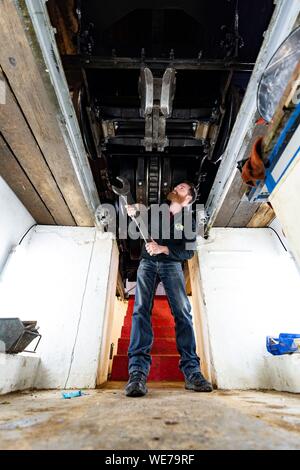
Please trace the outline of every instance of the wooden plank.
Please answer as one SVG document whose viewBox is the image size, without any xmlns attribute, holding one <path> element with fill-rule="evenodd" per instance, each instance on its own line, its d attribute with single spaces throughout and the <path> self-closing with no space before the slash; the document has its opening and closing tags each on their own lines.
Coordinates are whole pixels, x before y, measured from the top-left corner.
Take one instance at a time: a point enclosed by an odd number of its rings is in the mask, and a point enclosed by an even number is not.
<svg viewBox="0 0 300 470">
<path fill-rule="evenodd" d="M 57 2 L 57 0 L 48 0 L 48 9 L 51 22 L 56 28 L 57 41 L 61 55 L 66 54 L 72 55 L 77 53 L 76 42 L 76 35 L 78 32 L 79 27 L 77 18 L 75 15 L 76 7 L 75 0 L 65 0 L 62 2 Z"/>
<path fill-rule="evenodd" d="M 29 125 L 66 202 L 77 224 L 81 226 L 94 226 L 94 218 L 87 204 L 73 164 L 61 129 L 65 125 L 54 90 L 46 70 L 45 64 L 25 4 L 24 0 L 0 0 L 1 13 L 0 18 L 0 64 L 4 72 Z"/>
<path fill-rule="evenodd" d="M 0 128 L 5 140 L 14 154 L 23 170 L 29 179 L 52 216 L 55 223 L 59 225 L 76 225 L 74 220 L 68 208 L 45 160 L 30 130 L 0 67 L 0 78 L 6 86 L 6 101 L 5 105 L 0 105 Z M 11 189 L 14 190 L 13 181 L 11 181 Z M 39 219 L 35 219 L 38 223 L 42 223 Z"/>
<path fill-rule="evenodd" d="M 236 211 L 241 199 L 244 194 L 246 189 L 244 184 L 242 180 L 240 172 L 237 169 L 233 181 L 220 210 L 213 225 L 215 227 L 227 227 L 229 222 L 233 215 Z"/>
<path fill-rule="evenodd" d="M 191 284 L 190 273 L 188 265 L 188 262 L 185 262 L 184 264 L 184 268 L 183 273 L 184 271 L 185 285 L 187 295 L 192 295 L 192 289 Z"/>
<path fill-rule="evenodd" d="M 102 300 L 105 302 L 105 309 L 103 326 L 100 351 L 99 356 L 99 363 L 97 375 L 97 386 L 98 386 L 107 381 L 109 368 L 109 353 L 111 344 L 112 328 L 114 316 L 115 301 L 115 297 L 117 282 L 117 275 L 119 267 L 119 250 L 116 241 L 113 241 L 109 272 L 109 276 L 107 281 L 106 298 Z"/>
<path fill-rule="evenodd" d="M 246 199 L 242 199 L 239 204 L 235 212 L 229 222 L 227 226 L 228 227 L 236 227 L 234 228 L 242 227 L 246 227 L 249 222 L 259 207 L 261 203 L 251 203 L 247 200 Z"/>
<path fill-rule="evenodd" d="M 262 203 L 250 221 L 247 226 L 249 228 L 263 228 L 269 226 L 269 225 L 276 216 L 275 213 L 270 204 L 266 203 Z"/>
<path fill-rule="evenodd" d="M 124 284 L 121 275 L 120 271 L 118 270 L 117 280 L 116 289 L 116 294 L 123 302 L 125 299 L 125 293 Z"/>
<path fill-rule="evenodd" d="M 199 253 L 196 253 L 192 259 L 188 260 L 192 290 L 192 298 L 194 330 L 195 332 L 197 347 L 197 352 L 201 360 L 201 369 L 206 379 L 214 383 L 215 383 L 214 371 L 212 366 L 210 342 L 209 337 L 209 333 L 205 300 L 202 288 L 202 284 L 199 260 Z"/>
<path fill-rule="evenodd" d="M 0 133 L 0 173 L 3 178 L 33 217 L 38 223 L 48 225 L 54 224 L 54 220 L 24 172 L 3 138 L 3 137 Z"/>
<path fill-rule="evenodd" d="M 243 181 L 241 175 L 240 171 L 236 169 L 233 181 L 230 188 L 227 193 L 223 203 L 220 209 L 213 225 L 215 227 L 244 227 L 248 224 L 258 207 L 245 200 L 241 201 L 249 188 Z M 244 155 L 241 159 L 249 155 L 253 145 L 257 138 L 267 133 L 267 126 L 261 124 L 256 126 L 250 139 L 245 149 Z"/>
</svg>

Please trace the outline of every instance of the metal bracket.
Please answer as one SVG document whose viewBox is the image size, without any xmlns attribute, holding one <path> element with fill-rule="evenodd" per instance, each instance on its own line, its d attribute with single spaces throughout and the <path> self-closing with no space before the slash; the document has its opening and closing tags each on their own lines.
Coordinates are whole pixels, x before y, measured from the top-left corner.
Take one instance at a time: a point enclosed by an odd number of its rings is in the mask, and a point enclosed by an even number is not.
<svg viewBox="0 0 300 470">
<path fill-rule="evenodd" d="M 142 68 L 139 81 L 139 94 L 141 101 L 141 105 L 140 112 L 141 116 L 145 118 L 145 136 L 143 140 L 143 144 L 147 152 L 151 152 L 154 148 L 161 153 L 169 143 L 166 133 L 166 119 L 171 116 L 176 84 L 176 73 L 175 69 L 167 68 L 162 78 L 154 78 L 150 68 Z"/>
</svg>

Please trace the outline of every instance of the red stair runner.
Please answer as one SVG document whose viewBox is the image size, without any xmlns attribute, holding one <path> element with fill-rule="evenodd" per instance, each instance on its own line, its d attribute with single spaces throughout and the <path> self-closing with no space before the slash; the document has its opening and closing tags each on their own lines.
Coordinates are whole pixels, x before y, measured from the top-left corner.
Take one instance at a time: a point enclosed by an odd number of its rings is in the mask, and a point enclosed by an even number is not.
<svg viewBox="0 0 300 470">
<path fill-rule="evenodd" d="M 178 366 L 180 357 L 176 349 L 175 330 L 174 321 L 166 296 L 155 296 L 152 314 L 152 322 L 154 337 L 153 347 L 151 352 L 152 362 L 148 380 L 153 381 L 184 381 L 183 375 Z M 117 354 L 114 356 L 110 380 L 120 381 L 124 381 L 128 380 L 128 359 L 127 354 L 130 338 L 131 325 L 134 302 L 134 297 L 130 297 L 127 310 L 118 344 Z"/>
</svg>

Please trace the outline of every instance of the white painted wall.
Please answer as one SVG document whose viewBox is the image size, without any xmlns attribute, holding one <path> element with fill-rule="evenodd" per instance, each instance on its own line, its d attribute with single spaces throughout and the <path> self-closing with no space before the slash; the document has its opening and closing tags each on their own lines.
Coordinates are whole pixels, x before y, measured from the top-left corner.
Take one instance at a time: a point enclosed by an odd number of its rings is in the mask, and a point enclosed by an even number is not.
<svg viewBox="0 0 300 470">
<path fill-rule="evenodd" d="M 19 317 L 23 320 L 37 320 L 43 336 L 36 357 L 32 356 L 25 377 L 21 371 L 21 356 L 9 357 L 9 361 L 17 360 L 14 371 L 8 362 L 1 370 L 0 390 L 13 390 L 34 381 L 36 360 L 41 359 L 34 386 L 38 388 L 94 388 L 99 377 L 107 374 L 109 363 L 108 358 L 109 348 L 104 344 L 103 337 L 108 341 L 120 335 L 115 328 L 112 314 L 117 273 L 117 250 L 113 239 L 93 228 L 37 226 L 30 232 L 10 258 L 0 278 L 0 317 Z M 262 388 L 299 392 L 298 368 L 299 356 L 272 357 L 265 349 L 265 340 L 267 335 L 277 336 L 280 332 L 300 332 L 300 277 L 290 254 L 284 250 L 275 233 L 269 229 L 243 229 L 218 228 L 212 229 L 209 241 L 199 239 L 198 253 L 200 270 L 196 272 L 203 296 L 202 313 L 207 334 L 208 356 L 218 388 L 233 389 Z M 111 325 L 112 337 L 106 334 L 107 325 Z M 126 309 L 120 309 L 117 316 L 122 317 Z M 100 373 L 98 367 L 101 356 Z"/>
<path fill-rule="evenodd" d="M 277 374 L 275 365 L 279 360 L 267 352 L 265 345 L 266 335 L 277 336 L 280 332 L 293 333 L 300 333 L 300 317 L 299 313 L 300 297 L 300 277 L 295 264 L 289 253 L 285 251 L 275 233 L 269 229 L 216 228 L 211 230 L 209 240 L 199 239 L 198 251 L 204 306 L 202 310 L 203 322 L 207 327 L 210 350 L 210 358 L 214 380 L 220 389 L 242 389 L 261 388 L 293 391 L 286 384 L 285 370 L 288 375 L 293 369 L 288 366 L 294 359 L 290 356 L 280 360 L 282 364 L 281 379 Z M 299 368 L 294 366 L 294 376 L 299 375 Z M 273 373 L 270 364 L 274 364 Z"/>
<path fill-rule="evenodd" d="M 265 364 L 266 372 L 268 373 L 271 386 L 271 388 L 280 391 L 284 391 L 294 393 L 300 393 L 300 376 L 299 372 L 300 364 L 300 354 L 296 353 L 298 354 L 275 356 L 270 355 L 265 358 Z"/>
<path fill-rule="evenodd" d="M 6 394 L 11 392 L 33 388 L 40 360 L 39 357 L 26 354 L 10 355 L 0 353 L 0 395 Z"/>
<path fill-rule="evenodd" d="M 26 232 L 35 222 L 29 213 L 14 193 L 0 175 L 0 273 L 5 264 L 8 256 L 13 246 L 15 246 Z"/>
<path fill-rule="evenodd" d="M 291 251 L 287 240 L 283 231 L 282 227 L 278 218 L 276 216 L 268 226 L 269 227 L 275 231 L 278 235 L 286 250 L 290 252 Z"/>
<path fill-rule="evenodd" d="M 29 234 L 10 259 L 0 281 L 0 316 L 12 317 L 17 316 L 24 320 L 37 320 L 43 337 L 38 348 L 38 354 L 41 360 L 35 384 L 36 388 L 94 388 L 97 382 L 98 366 L 101 351 L 103 330 L 106 317 L 111 309 L 110 292 L 115 292 L 117 270 L 110 274 L 113 257 L 118 255 L 115 242 L 109 234 L 104 234 L 94 228 L 37 226 Z M 101 373 L 105 375 L 105 370 L 108 370 L 108 358 L 103 360 Z"/>
<path fill-rule="evenodd" d="M 297 216 L 300 212 L 300 195 L 299 191 L 300 183 L 300 150 L 299 146 L 300 142 L 300 125 L 298 129 L 297 139 L 290 154 L 290 158 L 292 158 L 297 145 L 296 157 L 272 193 L 269 199 L 279 220 L 285 235 L 288 241 L 289 246 L 295 257 L 300 268 L 300 227 L 299 220 Z M 290 147 L 288 145 L 287 150 L 289 151 Z"/>
</svg>

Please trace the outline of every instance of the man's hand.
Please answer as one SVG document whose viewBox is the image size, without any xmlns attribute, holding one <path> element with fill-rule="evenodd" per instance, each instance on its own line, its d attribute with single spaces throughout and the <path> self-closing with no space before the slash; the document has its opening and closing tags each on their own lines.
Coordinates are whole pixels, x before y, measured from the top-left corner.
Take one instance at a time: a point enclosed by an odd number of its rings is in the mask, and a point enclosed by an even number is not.
<svg viewBox="0 0 300 470">
<path fill-rule="evenodd" d="M 164 254 L 169 255 L 169 250 L 167 246 L 163 246 L 158 244 L 154 241 L 150 242 L 145 244 L 147 245 L 145 245 L 147 252 L 151 255 L 149 256 L 154 256 L 160 254 Z"/>
<path fill-rule="evenodd" d="M 136 205 L 125 205 L 125 207 L 127 211 L 128 216 L 131 217 L 135 217 L 138 211 L 138 204 Z"/>
</svg>

